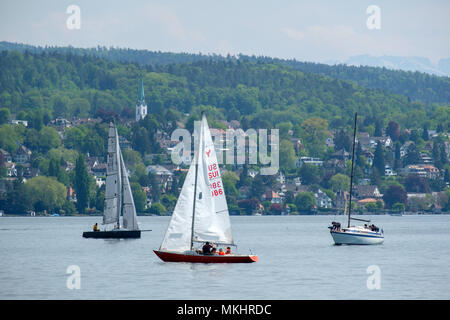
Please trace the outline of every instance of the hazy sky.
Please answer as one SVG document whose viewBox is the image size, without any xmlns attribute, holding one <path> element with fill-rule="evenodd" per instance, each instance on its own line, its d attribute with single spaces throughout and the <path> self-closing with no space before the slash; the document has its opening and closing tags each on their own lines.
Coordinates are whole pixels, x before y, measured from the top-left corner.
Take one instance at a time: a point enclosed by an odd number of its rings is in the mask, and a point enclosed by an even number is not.
<svg viewBox="0 0 450 320">
<path fill-rule="evenodd" d="M 229 0 L 225 1 L 203 0 L 178 1 L 132 0 L 119 1 L 49 0 L 30 1 L 18 0 L 0 2 L 0 41 L 18 42 L 36 45 L 50 45 L 84 47 L 92 47 L 97 45 L 178 52 L 233 54 L 242 53 L 321 62 L 344 60 L 353 55 L 361 54 L 411 56 L 424 56 L 435 62 L 439 59 L 450 57 L 450 1 L 388 1 L 370 0 L 338 1 L 334 0 L 300 1 Z M 69 16 L 66 12 L 68 5 L 78 5 L 81 12 L 81 29 L 69 30 L 65 24 Z M 368 30 L 366 23 L 369 16 L 365 11 L 370 4 L 380 7 L 381 29 Z"/>
</svg>

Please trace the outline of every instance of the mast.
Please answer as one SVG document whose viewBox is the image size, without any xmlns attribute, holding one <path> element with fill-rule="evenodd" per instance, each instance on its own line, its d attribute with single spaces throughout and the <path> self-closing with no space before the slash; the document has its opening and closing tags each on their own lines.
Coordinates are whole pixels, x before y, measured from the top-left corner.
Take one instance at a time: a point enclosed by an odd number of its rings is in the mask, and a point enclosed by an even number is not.
<svg viewBox="0 0 450 320">
<path fill-rule="evenodd" d="M 199 138 L 199 145 L 196 160 L 194 157 L 194 161 L 196 161 L 195 166 L 195 172 L 194 189 L 193 210 L 192 214 L 191 233 L 191 238 L 190 249 L 192 252 L 194 240 L 194 226 L 195 218 L 196 198 L 197 187 L 198 169 L 198 160 L 202 145 L 202 138 L 203 124 L 203 120 L 204 112 L 202 112 L 201 117 L 201 122 Z"/>
<path fill-rule="evenodd" d="M 354 160 L 355 146 L 356 134 L 357 116 L 357 112 L 355 112 L 354 129 L 353 141 L 352 152 L 351 172 L 350 190 L 349 201 L 348 223 L 348 228 L 350 227 L 350 223 L 352 206 L 352 190 L 353 176 Z"/>
<path fill-rule="evenodd" d="M 120 215 L 122 214 L 123 208 L 123 202 L 122 181 L 122 173 L 121 166 L 120 151 L 120 147 L 118 141 L 118 135 L 117 128 L 114 121 L 115 139 L 116 149 L 116 153 L 115 158 L 116 156 L 117 172 L 118 170 L 117 178 L 118 182 L 117 185 L 117 189 L 118 195 L 117 199 L 119 203 L 117 207 L 118 214 L 117 215 L 117 226 L 119 230 L 120 228 Z"/>
</svg>

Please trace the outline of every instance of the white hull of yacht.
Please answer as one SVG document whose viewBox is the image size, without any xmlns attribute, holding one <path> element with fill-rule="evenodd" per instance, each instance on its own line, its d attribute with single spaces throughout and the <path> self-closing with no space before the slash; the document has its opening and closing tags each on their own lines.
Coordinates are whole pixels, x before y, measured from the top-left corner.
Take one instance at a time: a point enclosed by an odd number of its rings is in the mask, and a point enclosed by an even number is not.
<svg viewBox="0 0 450 320">
<path fill-rule="evenodd" d="M 380 244 L 384 242 L 384 235 L 381 233 L 364 233 L 348 231 L 330 231 L 332 237 L 336 245 L 346 244 L 349 245 L 369 245 Z"/>
</svg>

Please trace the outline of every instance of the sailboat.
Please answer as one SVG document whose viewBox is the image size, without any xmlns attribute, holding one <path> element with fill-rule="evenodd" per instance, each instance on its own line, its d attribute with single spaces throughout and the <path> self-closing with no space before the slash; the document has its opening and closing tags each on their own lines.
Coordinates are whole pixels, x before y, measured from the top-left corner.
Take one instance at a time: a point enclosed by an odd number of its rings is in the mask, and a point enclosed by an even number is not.
<svg viewBox="0 0 450 320">
<path fill-rule="evenodd" d="M 111 121 L 109 129 L 108 142 L 107 169 L 105 199 L 105 203 L 103 217 L 103 225 L 110 225 L 114 224 L 114 228 L 110 230 L 96 231 L 91 231 L 83 232 L 83 237 L 88 238 L 140 238 L 141 232 L 138 226 L 135 206 L 129 181 L 127 170 L 125 166 L 120 148 L 118 134 L 115 126 Z M 122 216 L 122 224 L 119 217 Z"/>
<path fill-rule="evenodd" d="M 216 263 L 249 263 L 258 261 L 258 257 L 254 255 L 242 255 L 231 253 L 222 255 L 216 254 L 204 254 L 200 247 L 208 242 L 213 244 L 218 248 L 236 247 L 233 240 L 228 209 L 216 154 L 207 121 L 203 112 L 199 132 L 196 137 L 198 149 L 191 164 L 165 235 L 159 250 L 154 250 L 155 254 L 164 261 L 171 262 Z"/>
<path fill-rule="evenodd" d="M 352 203 L 353 168 L 354 164 L 355 143 L 356 137 L 357 113 L 355 113 L 355 117 L 353 141 L 352 154 L 350 188 L 349 196 L 348 219 L 348 223 L 346 228 L 341 228 L 341 224 L 338 222 L 332 222 L 332 225 L 328 227 L 330 229 L 330 233 L 336 245 L 340 245 L 344 244 L 351 245 L 362 245 L 381 244 L 384 240 L 384 232 L 374 225 L 355 226 L 351 226 L 351 220 L 363 221 L 369 224 L 370 220 L 368 220 L 351 217 Z"/>
</svg>

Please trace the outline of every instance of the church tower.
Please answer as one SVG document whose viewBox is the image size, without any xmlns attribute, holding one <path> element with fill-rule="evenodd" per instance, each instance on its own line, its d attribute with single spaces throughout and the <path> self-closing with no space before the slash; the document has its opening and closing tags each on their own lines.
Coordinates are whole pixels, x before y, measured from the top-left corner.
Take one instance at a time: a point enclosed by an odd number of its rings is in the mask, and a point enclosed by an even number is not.
<svg viewBox="0 0 450 320">
<path fill-rule="evenodd" d="M 139 90 L 138 99 L 136 106 L 136 121 L 138 121 L 142 119 L 144 119 L 147 114 L 147 103 L 146 105 L 145 100 L 143 82 L 142 77 L 140 80 Z"/>
</svg>

